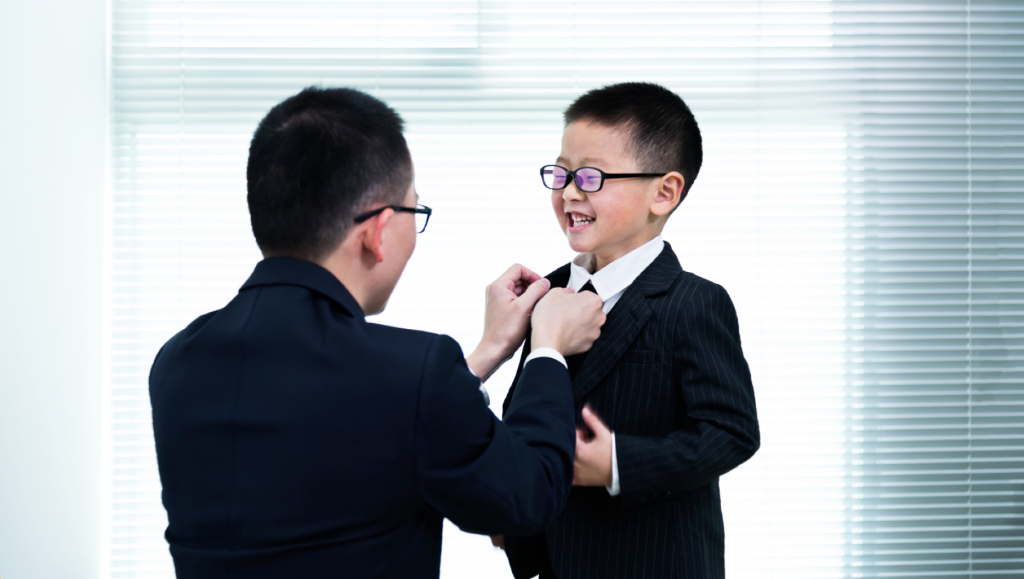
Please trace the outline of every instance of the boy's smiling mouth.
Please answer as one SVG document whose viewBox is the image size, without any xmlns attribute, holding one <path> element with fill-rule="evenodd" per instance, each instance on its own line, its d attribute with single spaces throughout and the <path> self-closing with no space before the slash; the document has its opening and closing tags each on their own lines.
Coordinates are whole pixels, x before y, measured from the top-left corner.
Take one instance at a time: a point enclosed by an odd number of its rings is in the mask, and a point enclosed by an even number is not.
<svg viewBox="0 0 1024 579">
<path fill-rule="evenodd" d="M 593 223 L 597 219 L 594 217 L 574 212 L 566 212 L 569 229 L 573 231 L 579 231 Z"/>
</svg>

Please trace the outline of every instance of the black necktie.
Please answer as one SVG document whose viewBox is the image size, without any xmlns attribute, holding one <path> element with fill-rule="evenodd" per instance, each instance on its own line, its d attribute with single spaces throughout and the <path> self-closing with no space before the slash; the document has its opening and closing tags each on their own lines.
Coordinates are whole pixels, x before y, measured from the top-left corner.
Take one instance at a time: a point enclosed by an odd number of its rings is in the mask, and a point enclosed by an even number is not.
<svg viewBox="0 0 1024 579">
<path fill-rule="evenodd" d="M 566 360 L 571 379 L 575 377 L 587 355 L 587 351 L 583 353 L 572 355 L 567 357 Z M 590 292 L 597 293 L 592 283 L 588 280 L 584 286 L 580 288 L 579 292 L 589 291 Z"/>
</svg>

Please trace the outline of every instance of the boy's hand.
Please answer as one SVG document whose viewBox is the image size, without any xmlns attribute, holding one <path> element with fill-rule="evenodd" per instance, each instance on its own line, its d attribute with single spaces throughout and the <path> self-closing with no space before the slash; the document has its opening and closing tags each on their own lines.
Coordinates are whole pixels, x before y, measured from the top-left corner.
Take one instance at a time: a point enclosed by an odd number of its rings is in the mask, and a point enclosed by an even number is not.
<svg viewBox="0 0 1024 579">
<path fill-rule="evenodd" d="M 532 319 L 533 327 L 531 348 L 552 347 L 564 356 L 568 356 L 588 351 L 600 335 L 600 328 L 604 324 L 606 317 L 602 310 L 603 301 L 596 293 L 590 292 L 577 293 L 568 288 L 558 288 L 550 291 L 535 306 Z"/>
<path fill-rule="evenodd" d="M 516 263 L 486 288 L 485 309 L 485 325 L 482 339 L 475 351 L 467 359 L 467 364 L 481 380 L 485 380 L 505 361 L 513 355 L 525 338 L 529 321 L 535 305 L 547 292 L 550 287 L 550 282 L 539 275 Z"/>
<path fill-rule="evenodd" d="M 610 430 L 592 410 L 587 404 L 582 411 L 582 419 L 587 428 L 594 434 L 591 438 L 584 428 L 577 426 L 576 433 L 576 452 L 574 460 L 574 486 L 611 486 L 612 479 L 611 464 L 612 451 L 611 446 L 612 439 Z"/>
</svg>

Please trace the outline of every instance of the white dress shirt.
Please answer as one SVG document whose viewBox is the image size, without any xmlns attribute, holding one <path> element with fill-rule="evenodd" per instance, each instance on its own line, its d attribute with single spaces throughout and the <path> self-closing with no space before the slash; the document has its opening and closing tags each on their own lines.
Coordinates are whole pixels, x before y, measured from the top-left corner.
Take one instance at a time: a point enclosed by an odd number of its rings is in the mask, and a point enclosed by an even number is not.
<svg viewBox="0 0 1024 579">
<path fill-rule="evenodd" d="M 603 312 L 608 315 L 626 289 L 660 254 L 664 247 L 664 240 L 660 235 L 607 265 L 599 271 L 595 272 L 595 257 L 588 253 L 580 254 L 571 262 L 568 286 L 578 292 L 589 280 L 603 301 Z M 613 430 L 611 435 L 612 457 L 612 484 L 606 488 L 613 497 L 620 493 L 615 435 Z M 563 356 L 553 348 L 539 348 L 532 351 L 527 358 L 526 363 L 537 357 L 551 357 L 567 365 Z"/>
</svg>

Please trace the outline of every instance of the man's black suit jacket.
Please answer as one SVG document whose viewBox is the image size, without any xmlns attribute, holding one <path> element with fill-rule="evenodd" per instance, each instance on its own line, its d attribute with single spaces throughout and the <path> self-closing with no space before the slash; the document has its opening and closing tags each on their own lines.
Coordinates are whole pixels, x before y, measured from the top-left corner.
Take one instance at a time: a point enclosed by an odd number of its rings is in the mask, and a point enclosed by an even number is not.
<svg viewBox="0 0 1024 579">
<path fill-rule="evenodd" d="M 749 369 L 742 353 L 736 311 L 724 288 L 683 270 L 668 243 L 661 254 L 625 291 L 610 313 L 599 337 L 572 380 L 577 416 L 587 402 L 615 433 L 621 495 L 612 497 L 604 487 L 573 488 L 565 510 L 542 536 L 505 538 L 506 552 L 516 579 L 539 575 L 543 578 L 724 578 L 724 534 L 718 478 L 751 457 L 759 447 L 759 430 Z M 520 361 L 520 370 L 503 406 L 510 411 L 527 374 Z M 549 275 L 553 287 L 566 287 L 571 272 L 568 264 Z"/>
<path fill-rule="evenodd" d="M 521 374 L 519 388 L 502 422 L 490 412 L 456 342 L 449 337 L 367 323 L 357 302 L 331 273 L 312 263 L 285 258 L 264 259 L 227 307 L 199 318 L 163 346 L 151 370 L 150 389 L 158 461 L 169 525 L 166 532 L 178 578 L 287 578 L 352 577 L 437 578 L 439 571 L 442 523 L 445 516 L 466 531 L 484 534 L 533 534 L 547 528 L 562 509 L 571 483 L 575 436 L 570 379 L 564 365 L 549 359 L 534 360 Z"/>
</svg>

